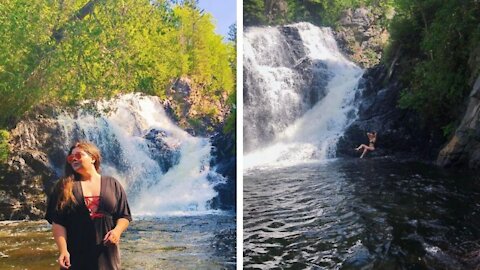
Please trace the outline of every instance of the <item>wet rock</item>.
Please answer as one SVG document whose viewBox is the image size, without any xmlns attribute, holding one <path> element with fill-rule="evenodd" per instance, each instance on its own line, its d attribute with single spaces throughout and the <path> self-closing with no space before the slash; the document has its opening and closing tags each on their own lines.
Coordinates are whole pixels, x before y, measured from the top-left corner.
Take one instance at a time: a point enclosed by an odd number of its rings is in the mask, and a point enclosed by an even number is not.
<svg viewBox="0 0 480 270">
<path fill-rule="evenodd" d="M 210 203 L 211 208 L 215 209 L 232 210 L 236 210 L 236 155 L 235 140 L 232 136 L 232 134 L 224 134 L 222 130 L 219 129 L 217 134 L 214 135 L 211 139 L 213 148 L 212 153 L 213 158 L 211 162 L 211 167 L 215 168 L 215 171 L 225 177 L 224 182 L 216 185 L 214 189 L 219 193 Z"/>
<path fill-rule="evenodd" d="M 341 269 L 347 270 L 348 269 L 372 269 L 374 265 L 372 256 L 369 251 L 365 246 L 361 245 L 357 245 L 349 249 L 349 254 L 350 253 L 344 262 Z"/>
<path fill-rule="evenodd" d="M 290 52 L 287 57 L 288 61 L 289 59 L 290 65 L 294 65 L 300 60 L 298 59 L 303 59 L 306 55 L 306 53 L 304 49 L 303 41 L 297 28 L 287 25 L 283 26 L 279 26 L 278 28 L 281 33 L 285 36 L 285 40 L 288 45 L 289 51 Z"/>
<path fill-rule="evenodd" d="M 0 203 L 0 217 L 7 219 L 26 219 L 24 218 L 37 219 L 43 217 L 46 204 L 46 195 L 58 177 L 56 167 L 52 164 L 59 159 L 57 151 L 48 151 L 63 146 L 64 139 L 61 134 L 58 124 L 47 116 L 40 114 L 34 117 L 20 121 L 14 129 L 10 131 L 11 137 L 9 144 L 12 150 L 6 163 L 1 166 L 0 173 L 1 177 L 0 192 L 4 194 L 4 198 Z M 61 159 L 65 160 L 65 154 L 61 153 Z M 56 166 L 61 167 L 60 161 Z"/>
<path fill-rule="evenodd" d="M 152 159 L 156 160 L 163 173 L 167 172 L 174 165 L 178 164 L 180 157 L 180 152 L 179 145 L 170 145 L 164 140 L 167 136 L 166 132 L 162 130 L 152 129 L 143 137 L 149 142 L 148 145 Z"/>
<path fill-rule="evenodd" d="M 303 81 L 302 87 L 299 88 L 305 103 L 310 105 L 309 108 L 313 107 L 314 105 L 326 95 L 326 89 L 329 79 L 334 75 L 328 69 L 327 64 L 321 61 L 314 61 L 307 57 L 305 57 L 299 61 L 294 68 L 297 71 L 301 74 Z"/>
</svg>

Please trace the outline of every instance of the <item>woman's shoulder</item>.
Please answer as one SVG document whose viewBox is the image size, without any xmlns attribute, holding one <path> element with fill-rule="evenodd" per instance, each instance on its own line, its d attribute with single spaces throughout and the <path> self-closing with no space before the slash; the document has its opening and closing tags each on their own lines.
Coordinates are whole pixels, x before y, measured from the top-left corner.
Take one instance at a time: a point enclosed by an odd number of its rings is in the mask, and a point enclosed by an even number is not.
<svg viewBox="0 0 480 270">
<path fill-rule="evenodd" d="M 115 177 L 106 175 L 102 175 L 102 181 L 105 181 L 105 184 L 111 186 L 119 187 L 123 187 L 120 181 L 118 181 Z"/>
<path fill-rule="evenodd" d="M 108 183 L 119 183 L 119 182 L 115 177 L 107 175 L 101 175 L 101 177 L 102 181 L 106 181 Z"/>
</svg>

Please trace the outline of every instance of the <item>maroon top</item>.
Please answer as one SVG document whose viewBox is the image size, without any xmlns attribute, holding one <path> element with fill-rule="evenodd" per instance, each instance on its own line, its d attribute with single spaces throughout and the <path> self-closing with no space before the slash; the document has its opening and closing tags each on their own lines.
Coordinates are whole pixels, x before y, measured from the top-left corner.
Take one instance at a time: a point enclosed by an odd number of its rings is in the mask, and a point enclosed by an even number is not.
<svg viewBox="0 0 480 270">
<path fill-rule="evenodd" d="M 90 214 L 90 218 L 92 219 L 96 218 L 100 218 L 104 216 L 103 213 L 101 213 L 97 212 L 99 206 L 100 200 L 100 196 L 84 196 L 85 202 L 85 204 L 88 209 Z"/>
</svg>

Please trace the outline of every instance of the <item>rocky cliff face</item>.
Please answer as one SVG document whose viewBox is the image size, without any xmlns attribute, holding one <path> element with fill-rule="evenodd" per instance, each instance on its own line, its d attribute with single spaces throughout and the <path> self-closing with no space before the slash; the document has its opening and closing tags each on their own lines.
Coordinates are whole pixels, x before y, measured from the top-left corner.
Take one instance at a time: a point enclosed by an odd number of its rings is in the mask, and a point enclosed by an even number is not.
<svg viewBox="0 0 480 270">
<path fill-rule="evenodd" d="M 15 129 L 11 130 L 11 136 L 10 145 L 11 153 L 6 164 L 2 164 L 0 173 L 1 177 L 0 188 L 1 197 L 0 206 L 0 219 L 37 219 L 43 217 L 46 204 L 46 194 L 58 177 L 60 172 L 55 169 L 52 162 L 60 162 L 65 159 L 65 153 L 62 152 L 60 147 L 54 147 L 61 145 L 62 135 L 56 121 L 39 115 L 38 117 L 20 122 Z M 48 149 L 51 151 L 46 151 L 41 149 Z"/>
<path fill-rule="evenodd" d="M 480 76 L 478 76 L 470 94 L 466 111 L 461 122 L 454 135 L 447 144 L 443 148 L 440 152 L 437 158 L 437 164 L 444 167 L 457 166 L 468 166 L 469 168 L 476 169 L 480 168 Z"/>
<path fill-rule="evenodd" d="M 391 155 L 429 159 L 433 159 L 443 141 L 443 137 L 441 133 L 436 133 L 427 126 L 423 125 L 417 114 L 411 111 L 398 108 L 397 104 L 402 86 L 394 76 L 390 78 L 388 69 L 384 65 L 379 65 L 374 68 L 371 68 L 366 71 L 362 79 L 360 88 L 364 89 L 362 94 L 355 98 L 359 102 L 358 117 L 347 129 L 337 144 L 337 156 L 353 156 L 357 157 L 361 154 L 353 150 L 356 147 L 361 143 L 368 144 L 368 139 L 365 132 L 373 131 L 377 131 L 377 141 L 375 145 L 376 149 L 374 152 L 369 152 L 367 156 L 384 156 Z"/>
<path fill-rule="evenodd" d="M 288 3 L 284 0 L 266 0 L 264 1 L 265 7 L 265 11 L 264 11 L 266 15 L 267 21 L 270 24 L 275 22 L 276 21 L 286 21 L 288 9 Z"/>
<path fill-rule="evenodd" d="M 335 30 L 335 34 L 340 48 L 348 55 L 350 59 L 364 68 L 372 67 L 379 64 L 385 46 L 389 38 L 389 34 L 383 21 L 390 20 L 394 14 L 393 9 L 386 12 L 376 8 L 365 8 L 349 9 L 344 12 Z"/>
<path fill-rule="evenodd" d="M 213 98 L 202 94 L 202 87 L 197 85 L 189 78 L 185 77 L 176 79 L 166 93 L 167 97 L 164 103 L 165 109 L 178 124 L 181 127 L 191 134 L 195 136 L 199 135 L 204 136 L 212 135 L 218 125 L 224 122 L 230 111 L 230 108 L 227 104 L 228 97 L 224 92 L 219 101 Z"/>
</svg>

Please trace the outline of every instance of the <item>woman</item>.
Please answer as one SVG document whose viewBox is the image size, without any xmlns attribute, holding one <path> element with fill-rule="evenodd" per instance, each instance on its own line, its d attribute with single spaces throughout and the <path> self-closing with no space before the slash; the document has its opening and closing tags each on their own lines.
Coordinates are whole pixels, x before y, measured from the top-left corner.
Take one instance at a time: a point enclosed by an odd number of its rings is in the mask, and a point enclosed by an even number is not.
<svg viewBox="0 0 480 270">
<path fill-rule="evenodd" d="M 103 270 L 120 269 L 120 261 L 118 245 L 121 235 L 126 229 L 132 219 L 126 195 L 123 188 L 117 180 L 111 177 L 99 175 L 101 158 L 100 152 L 96 146 L 87 142 L 79 142 L 70 148 L 65 165 L 65 177 L 58 181 L 49 199 L 46 217 L 47 221 L 52 224 L 54 238 L 60 253 L 58 260 L 61 269 L 84 270 Z"/>
<path fill-rule="evenodd" d="M 376 131 L 372 131 L 374 132 L 367 132 L 367 136 L 369 140 L 369 145 L 362 144 L 354 150 L 359 151 L 363 148 L 363 152 L 360 157 L 361 158 L 363 158 L 365 154 L 369 151 L 373 151 L 375 150 L 375 146 L 374 145 L 376 141 L 377 135 Z"/>
</svg>

